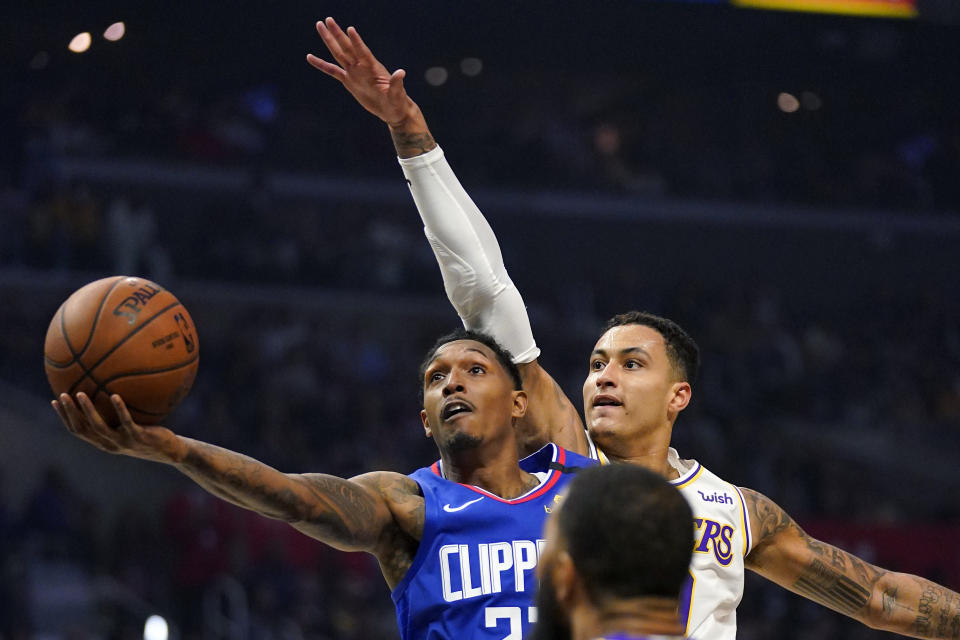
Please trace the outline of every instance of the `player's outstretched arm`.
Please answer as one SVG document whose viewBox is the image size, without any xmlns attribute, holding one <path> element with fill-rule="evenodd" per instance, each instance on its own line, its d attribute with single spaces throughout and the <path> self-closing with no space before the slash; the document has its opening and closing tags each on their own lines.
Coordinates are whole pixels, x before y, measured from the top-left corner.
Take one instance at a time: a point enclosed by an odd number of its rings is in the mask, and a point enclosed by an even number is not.
<svg viewBox="0 0 960 640">
<path fill-rule="evenodd" d="M 70 433 L 105 451 L 164 463 L 175 467 L 211 493 L 234 504 L 289 523 L 305 533 L 338 549 L 371 552 L 382 558 L 389 555 L 390 549 L 383 547 L 385 539 L 396 541 L 396 535 L 405 535 L 411 540 L 420 540 L 423 523 L 423 501 L 415 482 L 399 474 L 383 472 L 372 473 L 349 480 L 322 474 L 284 474 L 250 457 L 219 447 L 177 435 L 168 429 L 158 426 L 143 427 L 134 423 L 120 396 L 112 395 L 111 401 L 120 419 L 118 428 L 109 427 L 85 393 L 78 393 L 75 401 L 66 393 L 53 402 L 53 407 Z"/>
<path fill-rule="evenodd" d="M 447 296 L 466 328 L 491 335 L 511 353 L 520 370 L 524 388 L 530 400 L 527 413 L 518 426 L 518 441 L 525 452 L 529 452 L 550 441 L 582 454 L 587 454 L 587 440 L 579 413 L 547 371 L 537 361 L 540 351 L 535 342 L 525 304 L 519 291 L 507 273 L 498 241 L 488 222 L 461 185 L 439 147 L 426 154 L 400 161 L 412 195 L 424 225 L 424 231 L 439 265 Z"/>
<path fill-rule="evenodd" d="M 523 300 L 506 272 L 496 237 L 480 211 L 458 181 L 433 138 L 420 109 L 406 93 L 403 86 L 404 70 L 390 72 L 370 51 L 353 26 L 343 31 L 331 17 L 317 23 L 317 29 L 336 65 L 309 53 L 307 60 L 312 66 L 340 81 L 362 106 L 388 124 L 405 175 L 425 226 L 425 232 L 440 266 L 447 295 L 466 327 L 490 334 L 512 353 L 520 366 L 525 388 L 531 400 L 528 412 L 519 427 L 520 448 L 529 453 L 549 440 L 579 453 L 587 453 L 587 443 L 579 413 L 550 375 L 535 361 L 540 351 L 536 346 Z"/>
<path fill-rule="evenodd" d="M 554 380 L 537 360 L 539 353 L 522 296 L 508 274 L 497 238 L 488 222 L 462 186 L 438 147 L 423 155 L 399 160 L 424 226 L 424 231 L 439 265 L 447 296 L 466 328 L 491 335 L 511 353 L 520 370 L 524 388 L 530 400 L 527 413 L 518 426 L 518 440 L 524 453 L 535 450 L 549 440 L 581 454 L 587 454 L 587 440 L 579 413 Z"/>
<path fill-rule="evenodd" d="M 960 594 L 917 576 L 884 570 L 838 548 L 815 539 L 806 534 L 785 511 L 764 495 L 744 488 L 743 493 L 751 520 L 751 532 L 756 542 L 746 558 L 746 566 L 766 578 L 798 594 L 857 620 L 870 627 L 917 638 L 960 639 Z"/>
<path fill-rule="evenodd" d="M 406 71 L 399 69 L 391 73 L 371 52 L 354 27 L 348 27 L 344 32 L 332 17 L 316 23 L 317 30 L 336 65 L 311 54 L 306 55 L 309 64 L 339 81 L 363 107 L 386 123 L 389 127 L 398 155 L 402 158 L 417 156 L 436 147 L 420 109 L 406 93 L 403 84 Z"/>
</svg>

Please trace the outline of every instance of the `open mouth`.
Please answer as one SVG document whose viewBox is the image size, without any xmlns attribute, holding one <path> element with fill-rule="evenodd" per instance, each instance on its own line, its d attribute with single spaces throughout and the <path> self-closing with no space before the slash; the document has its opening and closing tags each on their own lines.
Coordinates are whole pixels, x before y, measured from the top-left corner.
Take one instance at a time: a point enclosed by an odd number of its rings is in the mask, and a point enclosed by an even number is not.
<svg viewBox="0 0 960 640">
<path fill-rule="evenodd" d="M 594 408 L 606 406 L 622 406 L 622 402 L 616 398 L 612 396 L 606 395 L 599 395 L 594 398 L 593 403 Z"/>
<path fill-rule="evenodd" d="M 444 406 L 441 412 L 441 419 L 445 421 L 463 413 L 468 413 L 474 410 L 466 403 L 462 401 L 453 401 Z"/>
</svg>

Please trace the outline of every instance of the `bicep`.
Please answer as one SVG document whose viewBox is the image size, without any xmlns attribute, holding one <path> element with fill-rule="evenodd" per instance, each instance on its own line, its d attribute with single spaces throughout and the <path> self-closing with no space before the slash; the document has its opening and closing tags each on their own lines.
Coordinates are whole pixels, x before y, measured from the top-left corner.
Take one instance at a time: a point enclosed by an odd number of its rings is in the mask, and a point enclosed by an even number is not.
<svg viewBox="0 0 960 640">
<path fill-rule="evenodd" d="M 392 514 L 384 497 L 356 479 L 349 480 L 325 474 L 291 474 L 291 478 L 302 490 L 304 506 L 300 520 L 291 523 L 295 528 L 308 535 L 341 550 L 350 551 L 373 551 L 384 531 L 393 521 Z"/>
<path fill-rule="evenodd" d="M 537 361 L 520 365 L 524 388 L 529 398 L 527 413 L 521 423 L 520 439 L 526 441 L 528 450 L 533 450 L 551 441 L 566 449 L 582 455 L 589 455 L 585 429 L 578 411 L 559 385 Z"/>
</svg>

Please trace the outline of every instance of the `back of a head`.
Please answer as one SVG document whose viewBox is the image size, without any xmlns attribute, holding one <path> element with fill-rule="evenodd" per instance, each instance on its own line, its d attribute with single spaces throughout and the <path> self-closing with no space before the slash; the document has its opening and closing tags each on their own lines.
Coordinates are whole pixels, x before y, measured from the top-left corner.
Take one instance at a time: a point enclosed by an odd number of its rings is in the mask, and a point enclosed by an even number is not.
<svg viewBox="0 0 960 640">
<path fill-rule="evenodd" d="M 662 597 L 677 598 L 687 577 L 693 545 L 692 512 L 682 495 L 661 476 L 640 466 L 620 464 L 586 469 L 578 473 L 558 514 L 558 531 L 578 573 L 582 577 L 591 598 L 598 603 L 609 598 Z"/>
</svg>

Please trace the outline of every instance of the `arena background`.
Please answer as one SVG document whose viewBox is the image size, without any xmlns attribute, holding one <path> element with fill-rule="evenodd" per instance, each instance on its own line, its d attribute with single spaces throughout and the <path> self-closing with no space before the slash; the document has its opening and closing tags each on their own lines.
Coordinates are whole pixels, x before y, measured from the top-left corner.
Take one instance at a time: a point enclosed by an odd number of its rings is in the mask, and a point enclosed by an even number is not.
<svg viewBox="0 0 960 640">
<path fill-rule="evenodd" d="M 419 102 L 455 170 L 500 236 L 508 268 L 526 300 L 545 363 L 578 405 L 588 352 L 606 316 L 638 307 L 676 318 L 699 340 L 705 361 L 692 403 L 674 429 L 677 448 L 727 479 L 769 494 L 812 533 L 892 570 L 910 571 L 960 589 L 960 321 L 960 30 L 955 2 L 929 0 L 905 20 L 749 10 L 717 3 L 571 2 L 166 3 L 97 1 L 2 8 L 0 134 L 0 638 L 141 638 L 148 615 L 163 615 L 174 638 L 397 638 L 390 597 L 372 558 L 332 551 L 290 529 L 218 502 L 171 469 L 103 454 L 69 436 L 50 409 L 41 353 L 46 325 L 63 298 L 89 280 L 119 273 L 147 276 L 172 289 L 193 313 L 203 353 L 194 391 L 167 423 L 175 431 L 248 453 L 284 471 L 353 474 L 377 468 L 408 472 L 436 458 L 418 420 L 416 365 L 436 334 L 456 325 L 386 131 L 333 81 L 305 64 L 304 53 L 324 51 L 312 25 L 327 14 L 357 27 L 386 66 L 408 70 L 407 91 Z M 748 574 L 738 636 L 745 640 L 859 639 L 884 637 Z M 72 54 L 67 45 L 80 32 L 92 33 L 89 51 Z M 107 42 L 102 32 L 120 20 L 125 37 Z"/>
</svg>

